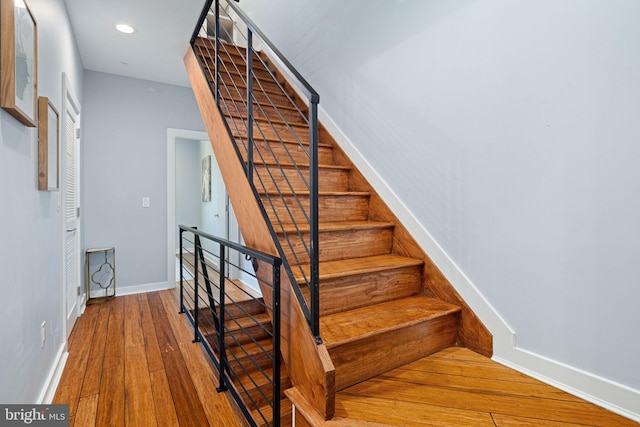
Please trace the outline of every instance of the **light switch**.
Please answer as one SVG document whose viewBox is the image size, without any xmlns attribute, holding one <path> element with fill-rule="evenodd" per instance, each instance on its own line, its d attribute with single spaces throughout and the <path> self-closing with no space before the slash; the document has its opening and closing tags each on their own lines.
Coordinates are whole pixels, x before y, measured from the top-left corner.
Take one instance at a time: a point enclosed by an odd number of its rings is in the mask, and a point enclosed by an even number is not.
<svg viewBox="0 0 640 427">
<path fill-rule="evenodd" d="M 149 208 L 150 206 L 150 198 L 148 197 L 143 197 L 142 200 L 142 207 L 145 208 Z"/>
</svg>

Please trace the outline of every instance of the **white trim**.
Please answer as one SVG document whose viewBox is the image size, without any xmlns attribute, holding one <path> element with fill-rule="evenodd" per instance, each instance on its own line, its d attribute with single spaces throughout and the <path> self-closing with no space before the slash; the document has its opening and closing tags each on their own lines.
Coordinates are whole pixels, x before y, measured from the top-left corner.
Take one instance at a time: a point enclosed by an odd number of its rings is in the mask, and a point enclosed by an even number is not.
<svg viewBox="0 0 640 427">
<path fill-rule="evenodd" d="M 640 422 L 640 391 L 523 349 L 516 347 L 516 333 L 492 306 L 488 301 L 391 189 L 386 182 L 374 169 L 348 138 L 333 121 L 322 107 L 318 108 L 319 119 L 329 133 L 333 136 L 337 143 L 406 228 L 409 233 L 427 254 L 473 311 L 481 320 L 493 335 L 493 360 L 623 416 Z"/>
<path fill-rule="evenodd" d="M 167 281 L 170 282 L 175 275 L 176 266 L 175 245 L 175 154 L 176 139 L 180 138 L 196 140 L 209 140 L 209 135 L 205 132 L 171 128 L 167 128 L 167 240 Z"/>
<path fill-rule="evenodd" d="M 171 289 L 175 288 L 176 284 L 175 281 L 170 280 L 166 282 L 151 283 L 149 284 L 136 285 L 128 286 L 117 288 L 116 292 L 116 296 L 122 296 L 131 295 L 164 290 Z M 175 271 L 174 271 L 172 277 L 175 277 Z"/>
<path fill-rule="evenodd" d="M 38 398 L 36 402 L 38 404 L 50 404 L 53 400 L 55 393 L 60 381 L 68 357 L 68 353 L 66 350 L 66 343 L 61 344 L 53 365 L 49 373 Z"/>
<path fill-rule="evenodd" d="M 627 418 L 640 422 L 640 391 L 580 369 L 518 347 L 514 347 L 508 352 L 500 356 L 494 355 L 493 360 L 578 397 L 602 407 Z"/>
</svg>

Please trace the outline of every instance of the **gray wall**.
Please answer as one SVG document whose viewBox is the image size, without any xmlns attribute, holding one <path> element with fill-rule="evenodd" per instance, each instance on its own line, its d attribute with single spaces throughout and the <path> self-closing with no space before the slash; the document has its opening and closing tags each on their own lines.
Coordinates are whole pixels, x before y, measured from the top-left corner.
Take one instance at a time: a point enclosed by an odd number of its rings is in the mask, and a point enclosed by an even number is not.
<svg viewBox="0 0 640 427">
<path fill-rule="evenodd" d="M 175 192 L 176 224 L 178 225 L 195 226 L 200 227 L 202 218 L 201 205 L 201 170 L 200 141 L 186 139 L 180 138 L 176 138 L 175 151 Z M 176 225 L 175 233 L 176 239 L 176 248 L 179 248 L 179 231 Z"/>
<path fill-rule="evenodd" d="M 516 333 L 518 347 L 578 370 L 640 390 L 640 338 L 637 331 L 640 324 L 640 262 L 640 143 L 640 8 L 635 0 L 508 1 L 504 0 L 357 1 L 243 0 L 242 7 L 321 94 L 321 105 L 375 171 Z"/>
<path fill-rule="evenodd" d="M 128 292 L 127 287 L 165 284 L 174 278 L 167 278 L 167 154 L 167 128 L 203 131 L 204 127 L 191 89 L 91 71 L 86 71 L 84 83 L 84 129 L 83 133 L 84 155 L 83 161 L 84 181 L 83 205 L 84 209 L 84 243 L 86 248 L 94 247 L 115 246 L 117 259 L 117 285 L 121 293 Z M 142 208 L 141 197 L 150 197 L 150 208 Z"/>
<path fill-rule="evenodd" d="M 2 221 L 0 232 L 0 373 L 0 403 L 34 403 L 42 399 L 47 380 L 64 348 L 62 285 L 62 221 L 59 207 L 60 193 L 37 191 L 37 130 L 25 127 L 1 109 L 0 118 L 0 217 Z M 63 0 L 29 0 L 29 5 L 37 21 L 38 37 L 38 95 L 49 97 L 59 112 L 62 107 L 62 71 L 67 73 L 71 90 L 82 103 L 83 69 L 70 26 Z M 41 349 L 40 326 L 44 320 L 47 326 L 46 345 Z"/>
</svg>

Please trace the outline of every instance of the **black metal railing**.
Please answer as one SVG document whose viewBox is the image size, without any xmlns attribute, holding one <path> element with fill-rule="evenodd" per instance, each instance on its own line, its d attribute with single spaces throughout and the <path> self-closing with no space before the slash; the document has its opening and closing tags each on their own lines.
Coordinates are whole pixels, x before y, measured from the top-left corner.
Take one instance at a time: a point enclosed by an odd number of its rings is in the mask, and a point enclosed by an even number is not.
<svg viewBox="0 0 640 427">
<path fill-rule="evenodd" d="M 194 326 L 194 342 L 201 342 L 219 372 L 219 392 L 229 391 L 240 408 L 248 423 L 254 425 L 280 426 L 280 407 L 283 385 L 280 350 L 280 258 L 275 257 L 185 226 L 180 225 L 180 312 L 186 314 Z M 270 295 L 261 296 L 259 288 L 271 290 Z M 242 263 L 242 259 L 249 259 L 252 263 Z"/>
<path fill-rule="evenodd" d="M 299 302 L 317 342 L 320 343 L 319 310 L 318 151 L 318 109 L 319 95 L 237 5 L 227 0 L 207 0 L 191 40 L 191 44 L 205 74 L 235 147 L 236 152 L 263 212 Z M 281 75 L 297 90 L 290 92 Z"/>
</svg>

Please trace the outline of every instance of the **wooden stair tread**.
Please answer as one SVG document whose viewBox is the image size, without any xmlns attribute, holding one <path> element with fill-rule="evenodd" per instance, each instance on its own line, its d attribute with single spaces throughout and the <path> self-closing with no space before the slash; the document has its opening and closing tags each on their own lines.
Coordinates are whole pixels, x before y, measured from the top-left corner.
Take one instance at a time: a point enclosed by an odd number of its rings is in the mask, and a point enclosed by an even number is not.
<svg viewBox="0 0 640 427">
<path fill-rule="evenodd" d="M 368 257 L 345 259 L 341 260 L 320 262 L 319 267 L 319 278 L 321 282 L 327 280 L 352 275 L 364 274 L 377 272 L 411 266 L 423 265 L 423 260 L 394 255 L 378 255 Z M 298 283 L 302 284 L 306 282 L 297 268 L 294 274 Z M 301 266 L 302 269 L 308 277 L 310 270 L 309 263 Z"/>
<path fill-rule="evenodd" d="M 269 313 L 262 313 L 260 314 L 253 315 L 253 318 L 247 317 L 235 317 L 235 319 L 230 319 L 229 316 L 225 315 L 225 323 L 228 329 L 232 331 L 240 330 L 240 328 L 244 328 L 262 325 L 264 327 L 268 330 L 270 329 L 266 325 L 271 325 L 271 318 Z"/>
<path fill-rule="evenodd" d="M 348 311 L 325 316 L 320 319 L 321 335 L 328 349 L 336 347 L 365 337 L 419 323 L 431 319 L 456 313 L 460 311 L 460 307 L 425 296 L 413 296 L 363 307 Z"/>
<path fill-rule="evenodd" d="M 282 138 L 264 137 L 261 135 L 254 135 L 254 141 L 264 141 L 274 143 L 280 143 L 297 145 L 301 145 L 306 147 L 310 146 L 309 145 L 308 141 L 299 141 L 294 139 Z M 321 142 L 318 142 L 318 147 L 331 149 L 334 147 L 330 144 Z M 239 134 L 233 128 L 231 134 L 236 138 L 245 138 L 244 136 Z"/>
<path fill-rule="evenodd" d="M 341 221 L 339 222 L 320 222 L 319 227 L 320 232 L 355 230 L 360 229 L 360 230 L 380 228 L 390 228 L 395 226 L 395 223 L 391 222 L 365 221 Z M 288 233 L 299 231 L 303 233 L 311 231 L 308 225 L 297 226 L 293 225 L 285 225 L 277 230 L 277 233 L 285 232 Z"/>
<path fill-rule="evenodd" d="M 254 117 L 254 122 L 261 122 L 268 125 L 275 124 L 279 125 L 288 126 L 292 128 L 299 128 L 304 130 L 308 130 L 308 124 L 292 123 L 287 122 L 280 120 L 263 118 L 258 116 Z M 234 120 L 242 118 L 246 119 L 246 117 L 237 115 L 238 114 L 232 114 L 230 118 Z M 225 114 L 228 119 L 230 117 Z"/>
<path fill-rule="evenodd" d="M 317 194 L 321 197 L 326 196 L 330 197 L 341 196 L 351 196 L 366 197 L 371 195 L 371 192 L 361 191 L 321 191 Z M 262 196 L 265 195 L 274 196 L 272 195 L 280 196 L 278 195 L 289 196 L 299 196 L 308 197 L 310 193 L 309 191 L 298 191 L 294 192 L 290 191 L 266 191 L 262 189 L 258 189 L 258 193 Z"/>
<path fill-rule="evenodd" d="M 274 108 L 280 110 L 288 110 L 288 111 L 300 113 L 300 109 L 295 107 L 291 105 L 285 105 L 278 102 L 268 102 L 264 100 L 258 101 L 257 102 L 254 97 L 254 104 L 253 111 L 255 112 L 256 110 L 261 111 L 257 106 L 258 104 L 262 107 L 270 108 Z M 231 96 L 231 98 L 225 98 L 223 95 L 222 101 L 226 101 L 230 102 L 239 103 L 244 107 L 245 103 L 246 103 L 245 99 L 238 99 Z M 305 114 L 299 116 L 306 118 Z"/>
<path fill-rule="evenodd" d="M 297 168 L 305 171 L 309 169 L 309 164 L 299 163 L 295 164 L 293 163 L 283 162 L 277 163 L 269 161 L 265 162 L 254 160 L 254 165 L 259 166 L 257 165 L 273 167 L 292 168 Z M 347 166 L 336 165 L 330 164 L 322 164 L 317 166 L 321 169 L 350 171 L 352 169 Z"/>
</svg>

